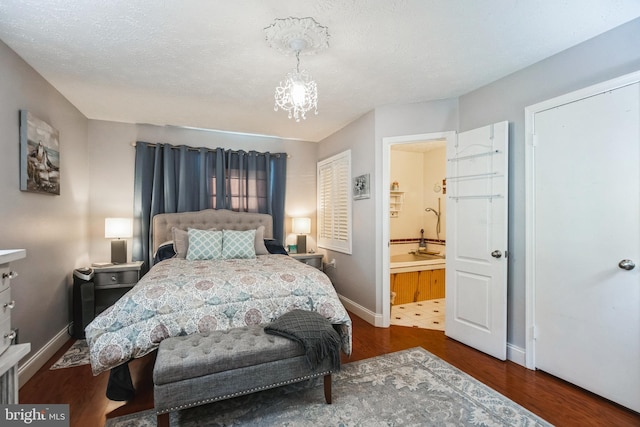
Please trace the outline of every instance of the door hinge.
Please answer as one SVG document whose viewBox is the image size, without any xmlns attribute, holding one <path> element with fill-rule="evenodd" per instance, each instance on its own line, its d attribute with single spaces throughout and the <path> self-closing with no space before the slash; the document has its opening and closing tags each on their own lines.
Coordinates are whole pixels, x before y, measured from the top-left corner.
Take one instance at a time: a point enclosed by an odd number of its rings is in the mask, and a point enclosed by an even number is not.
<svg viewBox="0 0 640 427">
<path fill-rule="evenodd" d="M 538 330 L 537 326 L 532 326 L 532 331 L 533 339 L 536 340 L 538 339 Z"/>
<path fill-rule="evenodd" d="M 505 250 L 504 257 L 507 258 L 508 258 L 509 253 L 507 253 L 509 252 Z"/>
<path fill-rule="evenodd" d="M 536 134 L 532 134 L 531 137 L 531 144 L 534 148 L 535 147 L 538 145 L 538 136 Z"/>
</svg>

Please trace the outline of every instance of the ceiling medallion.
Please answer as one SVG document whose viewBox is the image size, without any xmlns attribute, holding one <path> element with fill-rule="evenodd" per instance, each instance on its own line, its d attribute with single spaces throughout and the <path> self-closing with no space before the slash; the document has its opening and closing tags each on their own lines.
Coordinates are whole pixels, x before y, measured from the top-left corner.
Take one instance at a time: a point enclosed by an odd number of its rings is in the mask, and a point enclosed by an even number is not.
<svg viewBox="0 0 640 427">
<path fill-rule="evenodd" d="M 291 17 L 283 19 L 276 19 L 272 25 L 264 29 L 269 46 L 286 55 L 296 55 L 297 65 L 276 88 L 274 111 L 281 109 L 288 112 L 288 117 L 295 119 L 298 123 L 302 119 L 306 119 L 306 113 L 313 109 L 317 115 L 317 85 L 309 73 L 305 70 L 300 70 L 300 55 L 311 55 L 328 48 L 328 37 L 327 27 L 321 26 L 312 18 L 298 18 Z"/>
</svg>

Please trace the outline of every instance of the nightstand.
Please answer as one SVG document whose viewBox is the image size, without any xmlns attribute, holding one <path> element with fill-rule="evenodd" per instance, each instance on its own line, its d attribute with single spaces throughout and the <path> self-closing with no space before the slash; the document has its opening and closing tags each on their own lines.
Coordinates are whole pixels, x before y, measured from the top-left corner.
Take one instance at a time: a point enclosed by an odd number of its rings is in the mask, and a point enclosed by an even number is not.
<svg viewBox="0 0 640 427">
<path fill-rule="evenodd" d="M 118 299 L 135 286 L 140 278 L 140 271 L 144 261 L 136 261 L 130 263 L 116 264 L 98 267 L 93 267 L 94 273 L 93 279 L 95 296 L 95 315 L 100 313 L 115 303 Z"/>
<path fill-rule="evenodd" d="M 290 254 L 291 257 L 299 261 L 323 271 L 323 254 L 319 253 L 303 253 L 301 254 Z"/>
</svg>

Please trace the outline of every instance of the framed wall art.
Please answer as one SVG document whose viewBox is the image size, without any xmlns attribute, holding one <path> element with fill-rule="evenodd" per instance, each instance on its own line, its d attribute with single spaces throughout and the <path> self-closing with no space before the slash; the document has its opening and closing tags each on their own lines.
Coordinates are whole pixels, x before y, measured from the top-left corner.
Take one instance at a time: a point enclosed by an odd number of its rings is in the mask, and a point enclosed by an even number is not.
<svg viewBox="0 0 640 427">
<path fill-rule="evenodd" d="M 353 189 L 353 196 L 354 200 L 365 199 L 370 198 L 370 174 L 364 174 L 354 178 Z"/>
<path fill-rule="evenodd" d="M 25 110 L 20 110 L 20 187 L 22 191 L 56 195 L 60 195 L 60 161 L 59 132 L 49 124 Z"/>
</svg>

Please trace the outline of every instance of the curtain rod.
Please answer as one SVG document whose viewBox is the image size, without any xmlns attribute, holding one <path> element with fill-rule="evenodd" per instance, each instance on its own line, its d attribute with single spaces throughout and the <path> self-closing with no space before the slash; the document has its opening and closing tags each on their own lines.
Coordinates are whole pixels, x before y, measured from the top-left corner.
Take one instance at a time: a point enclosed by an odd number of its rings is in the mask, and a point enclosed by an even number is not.
<svg viewBox="0 0 640 427">
<path fill-rule="evenodd" d="M 191 146 L 186 146 L 188 151 L 189 150 L 194 151 L 199 151 L 200 149 L 201 148 L 189 147 Z M 249 152 L 242 150 L 224 150 L 226 151 L 230 151 L 233 153 L 238 153 L 242 151 L 249 153 Z M 155 147 L 159 144 L 153 143 L 144 143 L 151 147 Z M 129 144 L 133 147 L 136 147 L 137 143 L 138 142 L 134 141 Z M 173 149 L 177 149 L 181 147 L 180 146 L 171 145 L 172 150 Z M 212 149 L 207 147 L 201 147 L 209 150 L 213 151 L 216 149 Z M 280 153 L 275 153 L 272 155 L 280 156 Z M 291 155 L 287 154 L 287 158 L 291 158 Z M 256 150 L 251 150 L 254 151 Z"/>
</svg>

